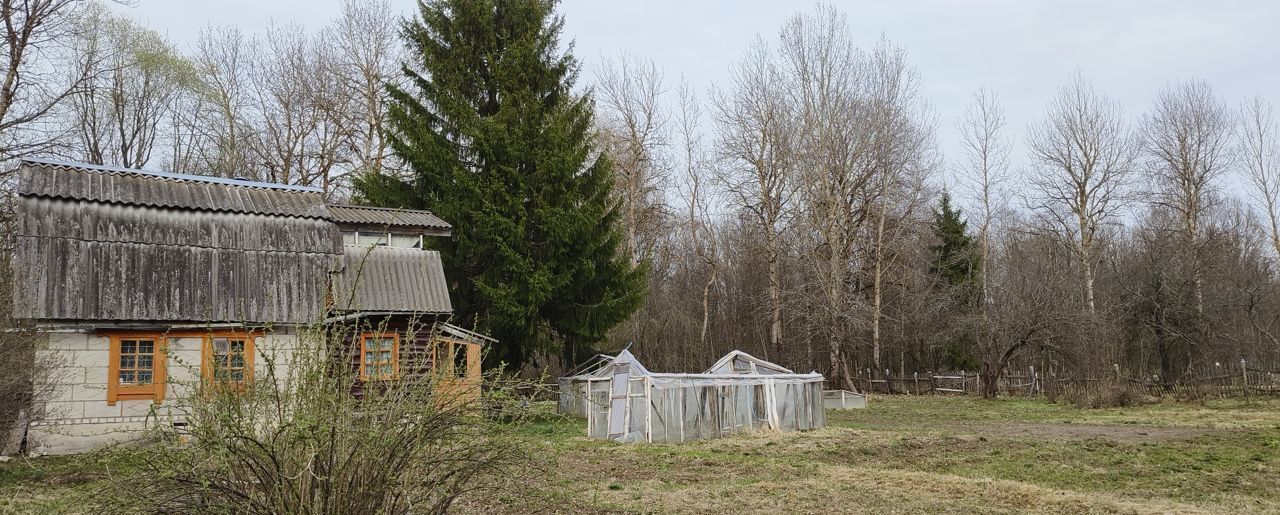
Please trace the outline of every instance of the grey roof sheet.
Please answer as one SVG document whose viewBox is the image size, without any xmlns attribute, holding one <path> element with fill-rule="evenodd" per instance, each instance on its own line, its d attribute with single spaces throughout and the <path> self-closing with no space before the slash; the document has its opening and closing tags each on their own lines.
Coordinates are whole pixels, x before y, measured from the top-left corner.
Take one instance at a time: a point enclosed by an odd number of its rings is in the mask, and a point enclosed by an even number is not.
<svg viewBox="0 0 1280 515">
<path fill-rule="evenodd" d="M 17 193 L 22 196 L 35 196 L 104 202 L 108 203 L 243 213 L 321 218 L 329 217 L 321 192 L 313 188 L 211 177 L 127 169 L 38 159 L 25 159 L 21 161 Z"/>
<path fill-rule="evenodd" d="M 88 241 L 72 238 L 49 238 L 18 236 L 14 242 L 15 282 L 14 317 L 30 319 L 57 320 L 240 322 L 308 323 L 322 318 L 328 273 L 334 268 L 336 255 L 321 253 L 298 253 L 107 241 Z"/>
<path fill-rule="evenodd" d="M 450 313 L 452 309 L 439 252 L 414 249 L 382 247 L 344 246 L 343 266 L 334 289 L 335 308 L 346 311 L 369 311 L 415 313 Z"/>
<path fill-rule="evenodd" d="M 336 204 L 329 204 L 328 208 L 331 219 L 341 224 L 414 227 L 441 230 L 448 230 L 451 226 L 446 222 L 430 212 L 421 210 L 412 210 Z"/>
</svg>

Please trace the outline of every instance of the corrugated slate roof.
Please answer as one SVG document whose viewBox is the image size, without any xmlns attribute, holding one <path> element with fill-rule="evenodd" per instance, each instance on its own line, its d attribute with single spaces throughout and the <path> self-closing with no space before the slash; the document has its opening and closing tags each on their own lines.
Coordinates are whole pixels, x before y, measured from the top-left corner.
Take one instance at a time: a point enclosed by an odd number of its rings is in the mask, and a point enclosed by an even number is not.
<svg viewBox="0 0 1280 515">
<path fill-rule="evenodd" d="M 451 228 L 449 224 L 430 212 L 421 210 L 411 210 L 375 207 L 337 204 L 329 204 L 328 209 L 332 220 L 341 224 L 373 226 L 388 226 L 413 227 L 447 231 Z"/>
<path fill-rule="evenodd" d="M 323 218 L 329 218 L 320 190 L 313 188 L 211 177 L 148 171 L 37 159 L 23 159 L 20 166 L 18 194 L 24 196 L 36 196 L 123 204 L 271 215 Z"/>
<path fill-rule="evenodd" d="M 42 320 L 239 322 L 311 323 L 323 318 L 329 294 L 345 310 L 446 314 L 452 310 L 439 253 L 415 249 L 343 247 L 339 220 L 355 220 L 354 224 L 414 227 L 446 231 L 450 226 L 428 212 L 347 206 L 327 207 L 319 190 L 291 186 L 29 159 L 20 162 L 14 262 L 15 299 L 13 314 L 18 318 Z"/>
<path fill-rule="evenodd" d="M 440 256 L 436 251 L 383 247 L 345 246 L 343 256 L 343 267 L 334 289 L 334 301 L 337 308 L 344 311 L 365 311 L 419 313 L 450 313 L 452 309 Z"/>
<path fill-rule="evenodd" d="M 15 240 L 14 259 L 15 265 L 14 316 L 18 318 L 55 320 L 237 322 L 307 323 L 320 320 L 323 312 L 328 272 L 334 268 L 336 256 L 322 253 L 298 253 L 123 242 L 18 236 Z"/>
</svg>

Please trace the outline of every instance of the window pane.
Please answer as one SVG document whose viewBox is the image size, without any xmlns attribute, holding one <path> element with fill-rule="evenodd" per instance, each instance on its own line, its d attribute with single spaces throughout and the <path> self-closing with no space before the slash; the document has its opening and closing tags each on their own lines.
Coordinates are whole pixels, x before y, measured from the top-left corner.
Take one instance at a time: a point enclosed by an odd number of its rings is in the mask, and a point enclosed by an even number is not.
<svg viewBox="0 0 1280 515">
<path fill-rule="evenodd" d="M 213 352 L 217 355 L 223 355 L 227 354 L 228 350 L 228 340 L 224 338 L 216 338 L 212 340 L 212 344 Z"/>
<path fill-rule="evenodd" d="M 119 382 L 123 383 L 132 384 L 134 383 L 135 375 L 134 371 L 130 370 L 121 370 L 119 373 Z"/>
<path fill-rule="evenodd" d="M 230 368 L 244 368 L 245 362 L 243 355 L 239 354 L 231 355 L 230 362 Z"/>
<path fill-rule="evenodd" d="M 139 340 L 138 343 L 138 353 L 144 353 L 149 354 L 153 352 L 153 342 L 148 340 Z"/>
<path fill-rule="evenodd" d="M 230 379 L 233 381 L 244 381 L 244 374 L 242 370 L 234 370 L 230 372 Z"/>
<path fill-rule="evenodd" d="M 152 368 L 152 355 L 141 355 L 137 357 L 137 368 L 142 369 L 148 369 L 148 370 Z"/>
<path fill-rule="evenodd" d="M 151 371 L 139 371 L 137 374 L 137 384 L 143 385 L 151 383 L 152 375 Z"/>
<path fill-rule="evenodd" d="M 454 346 L 454 372 L 456 376 L 465 377 L 467 369 L 467 363 L 466 354 L 467 350 L 466 346 L 460 345 Z"/>
<path fill-rule="evenodd" d="M 122 340 L 121 343 L 121 354 L 133 354 L 137 352 L 137 346 L 135 341 L 131 340 Z"/>
<path fill-rule="evenodd" d="M 384 338 L 382 341 L 382 349 L 392 349 L 394 346 L 395 340 L 392 338 Z"/>
<path fill-rule="evenodd" d="M 387 233 L 360 233 L 358 245 L 365 246 L 374 245 L 383 246 L 387 245 Z"/>
<path fill-rule="evenodd" d="M 230 352 L 237 354 L 243 354 L 245 349 L 245 342 L 242 340 L 234 340 L 230 342 Z"/>
<path fill-rule="evenodd" d="M 401 248 L 418 248 L 421 240 L 420 236 L 415 234 L 393 234 L 391 237 L 391 246 Z"/>
<path fill-rule="evenodd" d="M 136 355 L 121 355 L 120 358 L 120 368 L 125 369 L 132 369 L 136 367 Z"/>
<path fill-rule="evenodd" d="M 365 358 L 365 363 L 367 364 L 371 364 L 373 363 L 375 358 L 375 354 L 371 352 L 370 353 L 366 353 Z"/>
<path fill-rule="evenodd" d="M 343 243 L 346 245 L 353 245 L 357 244 L 356 237 L 356 232 L 343 232 Z"/>
</svg>

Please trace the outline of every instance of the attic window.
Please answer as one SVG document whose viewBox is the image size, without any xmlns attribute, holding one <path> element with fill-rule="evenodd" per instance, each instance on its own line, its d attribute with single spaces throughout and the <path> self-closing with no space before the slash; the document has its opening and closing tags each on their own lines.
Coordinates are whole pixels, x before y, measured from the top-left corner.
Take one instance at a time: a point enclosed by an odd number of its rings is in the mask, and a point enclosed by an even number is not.
<svg viewBox="0 0 1280 515">
<path fill-rule="evenodd" d="M 399 248 L 423 249 L 423 235 L 414 233 L 371 232 L 367 231 L 348 231 L 343 233 L 343 240 L 345 245 L 366 246 L 383 246 Z"/>
</svg>

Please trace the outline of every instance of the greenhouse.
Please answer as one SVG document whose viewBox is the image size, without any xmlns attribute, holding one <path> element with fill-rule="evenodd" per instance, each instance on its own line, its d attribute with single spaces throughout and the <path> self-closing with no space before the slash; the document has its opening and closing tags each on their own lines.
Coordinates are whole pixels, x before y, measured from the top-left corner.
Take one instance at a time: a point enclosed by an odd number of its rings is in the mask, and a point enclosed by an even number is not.
<svg viewBox="0 0 1280 515">
<path fill-rule="evenodd" d="M 820 428 L 825 425 L 823 402 L 823 375 L 816 373 L 800 374 L 740 351 L 733 351 L 702 373 L 651 373 L 630 353 L 624 350 L 616 356 L 598 356 L 582 373 L 560 379 L 560 412 L 587 418 L 588 437 L 630 442 L 676 442 L 717 437 L 756 430 L 794 431 Z"/>
</svg>

